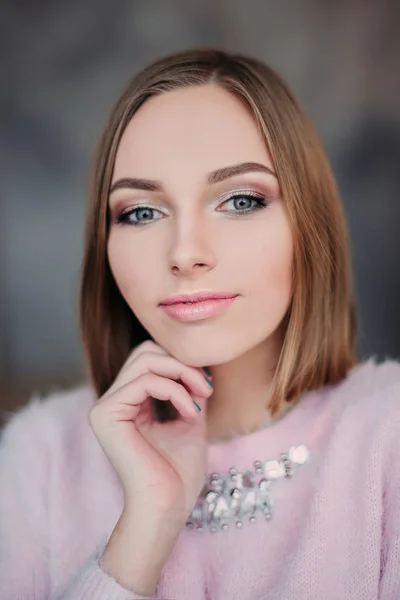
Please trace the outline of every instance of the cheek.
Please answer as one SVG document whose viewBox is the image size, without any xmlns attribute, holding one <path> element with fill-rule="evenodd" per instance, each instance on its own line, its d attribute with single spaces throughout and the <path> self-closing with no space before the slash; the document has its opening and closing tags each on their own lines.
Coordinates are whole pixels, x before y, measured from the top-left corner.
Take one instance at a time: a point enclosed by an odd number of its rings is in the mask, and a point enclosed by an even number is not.
<svg viewBox="0 0 400 600">
<path fill-rule="evenodd" d="M 275 227 L 263 232 L 262 236 L 253 239 L 253 247 L 252 258 L 247 264 L 246 275 L 251 281 L 255 301 L 267 310 L 280 312 L 283 308 L 284 312 L 291 298 L 292 292 L 293 248 L 292 236 L 287 223 L 283 222 Z"/>
<path fill-rule="evenodd" d="M 150 255 L 139 252 L 132 245 L 128 237 L 121 234 L 110 236 L 108 244 L 108 258 L 110 267 L 117 285 L 123 297 L 131 308 L 144 297 L 143 293 L 146 289 L 145 283 L 149 283 L 149 273 L 152 272 L 152 267 L 144 257 Z"/>
</svg>

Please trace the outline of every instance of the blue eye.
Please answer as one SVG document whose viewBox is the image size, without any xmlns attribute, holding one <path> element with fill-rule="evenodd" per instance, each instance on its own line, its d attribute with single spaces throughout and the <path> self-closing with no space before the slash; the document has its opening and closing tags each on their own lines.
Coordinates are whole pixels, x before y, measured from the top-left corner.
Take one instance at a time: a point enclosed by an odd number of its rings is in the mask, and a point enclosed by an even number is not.
<svg viewBox="0 0 400 600">
<path fill-rule="evenodd" d="M 271 203 L 263 197 L 255 194 L 247 193 L 238 193 L 233 195 L 222 203 L 226 204 L 232 201 L 235 209 L 233 212 L 236 213 L 251 213 L 259 209 L 267 207 Z"/>
<path fill-rule="evenodd" d="M 145 224 L 153 221 L 154 213 L 160 213 L 160 211 L 156 209 L 145 206 L 134 208 L 120 214 L 117 218 L 117 224 L 127 224 L 136 226 L 145 225 Z M 130 218 L 134 216 L 136 217 L 136 219 Z"/>
<path fill-rule="evenodd" d="M 240 192 L 232 195 L 221 203 L 220 206 L 233 202 L 234 210 L 224 211 L 217 209 L 221 212 L 229 212 L 233 214 L 251 214 L 258 210 L 269 206 L 270 202 L 263 196 L 249 192 L 245 193 Z M 156 213 L 163 214 L 160 210 L 147 206 L 140 206 L 129 209 L 117 216 L 116 223 L 137 226 L 144 226 L 159 219 L 154 218 Z"/>
</svg>

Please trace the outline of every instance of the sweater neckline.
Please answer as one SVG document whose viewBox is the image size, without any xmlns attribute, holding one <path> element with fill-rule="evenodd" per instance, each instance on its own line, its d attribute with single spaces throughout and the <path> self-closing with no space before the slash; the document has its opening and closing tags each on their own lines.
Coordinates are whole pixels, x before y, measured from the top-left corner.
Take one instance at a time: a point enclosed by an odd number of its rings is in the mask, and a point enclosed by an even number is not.
<svg viewBox="0 0 400 600">
<path fill-rule="evenodd" d="M 275 445 L 275 441 L 281 443 L 284 438 L 292 444 L 303 444 L 301 437 L 310 427 L 309 418 L 316 406 L 325 401 L 333 389 L 340 387 L 345 382 L 351 381 L 361 372 L 365 372 L 375 362 L 372 358 L 363 363 L 359 362 L 352 367 L 342 381 L 335 385 L 328 384 L 317 389 L 305 391 L 291 408 L 283 414 L 281 418 L 263 425 L 258 429 L 248 434 L 233 434 L 233 437 L 219 441 L 208 442 L 208 452 L 210 457 L 221 457 L 237 453 L 242 454 L 261 443 L 265 446 L 265 443 Z M 313 416 L 314 420 L 319 411 Z"/>
<path fill-rule="evenodd" d="M 236 452 L 239 447 L 243 449 L 255 445 L 267 436 L 274 437 L 284 429 L 288 428 L 290 429 L 292 425 L 301 415 L 305 413 L 307 408 L 312 401 L 318 401 L 322 395 L 326 392 L 326 388 L 324 387 L 317 390 L 307 391 L 300 397 L 294 405 L 290 408 L 278 419 L 272 422 L 268 421 L 256 430 L 247 434 L 233 433 L 232 437 L 217 441 L 208 442 L 208 448 L 209 454 L 227 454 Z"/>
</svg>

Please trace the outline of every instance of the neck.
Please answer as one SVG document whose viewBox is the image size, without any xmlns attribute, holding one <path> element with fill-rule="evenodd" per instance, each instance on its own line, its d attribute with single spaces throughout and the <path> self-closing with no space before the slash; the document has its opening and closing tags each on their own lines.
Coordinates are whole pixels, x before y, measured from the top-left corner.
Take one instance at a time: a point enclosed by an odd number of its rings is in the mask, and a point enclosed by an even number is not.
<svg viewBox="0 0 400 600">
<path fill-rule="evenodd" d="M 243 435 L 251 433 L 266 425 L 272 421 L 268 408 L 272 381 L 282 344 L 278 333 L 274 339 L 269 339 L 231 362 L 215 366 L 209 367 L 212 374 L 214 390 L 212 395 L 207 402 L 207 436 L 210 443 L 226 440 L 233 435 Z M 278 417 L 287 409 L 286 404 Z"/>
</svg>

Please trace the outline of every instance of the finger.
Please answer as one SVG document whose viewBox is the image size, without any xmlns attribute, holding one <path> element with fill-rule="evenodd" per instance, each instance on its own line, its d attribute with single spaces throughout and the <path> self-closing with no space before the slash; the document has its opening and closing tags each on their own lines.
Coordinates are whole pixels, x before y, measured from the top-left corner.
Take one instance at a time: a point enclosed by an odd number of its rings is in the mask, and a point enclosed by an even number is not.
<svg viewBox="0 0 400 600">
<path fill-rule="evenodd" d="M 117 390 L 130 381 L 146 373 L 152 373 L 183 383 L 192 394 L 209 397 L 212 392 L 212 387 L 201 371 L 195 368 L 185 365 L 173 357 L 158 354 L 146 353 L 142 353 L 132 365 L 119 375 L 113 386 L 113 391 Z"/>
<path fill-rule="evenodd" d="M 111 415 L 115 421 L 122 421 L 135 420 L 140 409 L 140 405 L 147 399 L 152 397 L 162 401 L 168 400 L 172 403 L 183 418 L 193 420 L 198 414 L 193 403 L 192 398 L 186 389 L 179 383 L 152 373 L 147 373 L 134 380 L 129 382 L 102 402 L 102 410 Z"/>
<path fill-rule="evenodd" d="M 171 354 L 158 344 L 151 340 L 147 340 L 136 347 L 131 353 L 122 368 L 121 371 L 130 365 L 135 360 L 141 355 L 149 352 L 162 355 L 171 356 Z M 210 375 L 203 368 L 199 367 L 190 367 L 195 369 L 202 375 L 206 375 L 210 380 Z"/>
</svg>

